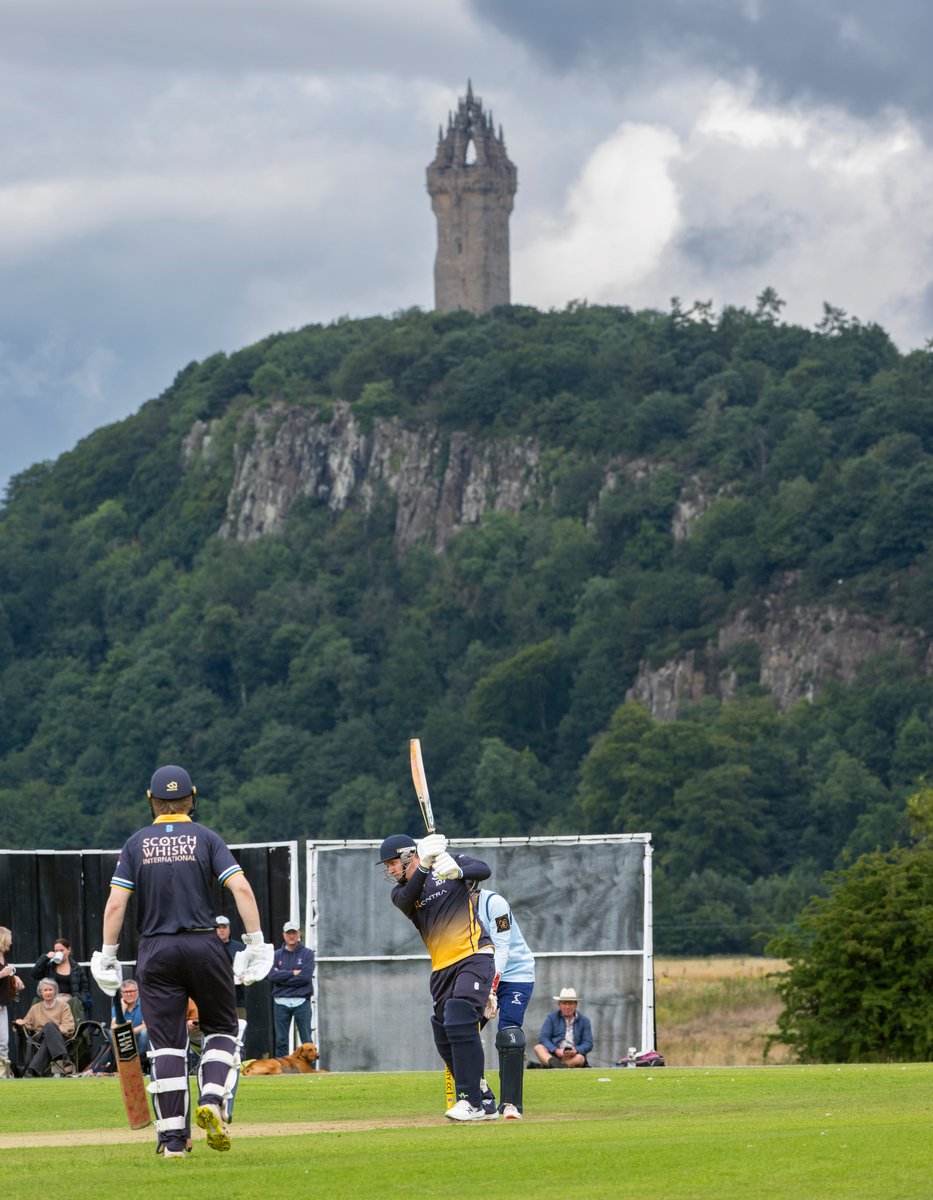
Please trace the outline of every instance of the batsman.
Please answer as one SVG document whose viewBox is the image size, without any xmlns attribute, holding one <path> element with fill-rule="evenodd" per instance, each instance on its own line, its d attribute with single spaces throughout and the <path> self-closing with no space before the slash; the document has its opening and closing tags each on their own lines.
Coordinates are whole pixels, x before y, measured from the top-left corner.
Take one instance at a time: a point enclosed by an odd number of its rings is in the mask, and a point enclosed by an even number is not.
<svg viewBox="0 0 933 1200">
<path fill-rule="evenodd" d="M 153 822 L 128 838 L 118 858 L 104 912 L 102 949 L 92 954 L 91 971 L 100 988 L 113 996 L 123 976 L 117 946 L 130 895 L 136 895 L 139 943 L 136 973 L 144 1018 L 150 1037 L 150 1091 L 156 1119 L 157 1152 L 165 1158 L 185 1158 L 190 1130 L 186 1019 L 189 995 L 197 1004 L 204 1044 L 198 1067 L 197 1124 L 206 1131 L 208 1147 L 222 1151 L 231 1147 L 225 1119 L 238 1072 L 237 1037 L 238 1031 L 234 979 L 247 985 L 265 977 L 272 965 L 273 947 L 264 941 L 255 897 L 245 875 L 221 837 L 195 820 L 195 789 L 185 768 L 169 765 L 154 772 L 148 793 Z M 224 945 L 213 930 L 215 903 L 211 888 L 215 879 L 232 893 L 245 930 L 244 947 L 234 958 L 233 973 Z"/>
<path fill-rule="evenodd" d="M 448 1119 L 461 1122 L 498 1119 L 499 1114 L 494 1105 L 490 1113 L 484 1109 L 481 1083 L 485 1055 L 478 1027 L 496 973 L 492 940 L 478 920 L 469 883 L 489 878 L 491 868 L 482 861 L 447 851 L 447 837 L 433 832 L 418 841 L 405 834 L 390 835 L 382 842 L 379 860 L 393 885 L 391 901 L 417 928 L 431 956 L 430 988 L 434 1007 L 431 1023 L 436 1049 L 455 1079 L 455 1104 L 445 1112 Z"/>
</svg>

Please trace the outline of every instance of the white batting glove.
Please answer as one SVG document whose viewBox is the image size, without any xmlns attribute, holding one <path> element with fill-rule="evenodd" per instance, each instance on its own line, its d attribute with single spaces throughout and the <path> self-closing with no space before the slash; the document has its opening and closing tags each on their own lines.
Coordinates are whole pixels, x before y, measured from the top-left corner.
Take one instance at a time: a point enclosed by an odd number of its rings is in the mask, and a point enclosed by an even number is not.
<svg viewBox="0 0 933 1200">
<path fill-rule="evenodd" d="M 236 953 L 233 960 L 234 979 L 236 983 L 248 986 L 265 978 L 272 967 L 275 953 L 273 945 L 264 941 L 263 933 L 259 930 L 252 933 L 243 934 L 245 948 Z"/>
<path fill-rule="evenodd" d="M 119 944 L 103 945 L 101 951 L 95 951 L 91 957 L 90 966 L 92 975 L 100 988 L 109 996 L 115 995 L 122 981 L 122 966 L 117 958 Z"/>
<path fill-rule="evenodd" d="M 448 839 L 443 835 L 434 832 L 417 842 L 416 849 L 421 865 L 429 869 L 439 854 L 447 850 Z"/>
<path fill-rule="evenodd" d="M 491 991 L 484 1006 L 483 1015 L 486 1020 L 491 1020 L 496 1014 L 498 1010 L 498 1000 L 495 992 Z"/>
<path fill-rule="evenodd" d="M 445 880 L 453 880 L 461 878 L 463 873 L 461 869 L 454 859 L 447 851 L 442 852 L 434 860 L 433 870 L 438 879 Z"/>
</svg>

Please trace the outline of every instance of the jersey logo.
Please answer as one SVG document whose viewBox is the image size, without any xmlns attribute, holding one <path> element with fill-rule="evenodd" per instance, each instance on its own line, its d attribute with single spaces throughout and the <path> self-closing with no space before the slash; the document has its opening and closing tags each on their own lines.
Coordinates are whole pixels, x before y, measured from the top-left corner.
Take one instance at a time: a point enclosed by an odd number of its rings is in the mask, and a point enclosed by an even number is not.
<svg viewBox="0 0 933 1200">
<path fill-rule="evenodd" d="M 496 917 L 495 922 L 497 932 L 502 933 L 508 931 L 510 928 L 510 918 L 508 914 Z"/>
</svg>

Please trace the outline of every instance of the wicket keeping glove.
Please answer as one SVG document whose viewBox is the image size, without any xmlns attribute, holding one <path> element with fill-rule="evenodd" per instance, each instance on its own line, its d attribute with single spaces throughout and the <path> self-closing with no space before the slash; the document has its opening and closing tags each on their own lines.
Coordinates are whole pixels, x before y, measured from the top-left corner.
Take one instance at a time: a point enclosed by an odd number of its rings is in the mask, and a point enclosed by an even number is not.
<svg viewBox="0 0 933 1200">
<path fill-rule="evenodd" d="M 486 1020 L 491 1020 L 495 1015 L 498 1010 L 497 989 L 501 975 L 497 972 L 494 977 L 489 995 L 484 1007 L 483 1015 Z"/>
<path fill-rule="evenodd" d="M 448 840 L 444 835 L 433 833 L 417 842 L 416 849 L 421 865 L 427 869 L 430 869 L 436 858 L 447 849 Z"/>
<path fill-rule="evenodd" d="M 274 961 L 274 946 L 265 942 L 261 930 L 243 935 L 244 949 L 237 952 L 233 960 L 234 981 L 238 984 L 249 985 L 266 977 L 271 969 Z"/>
<path fill-rule="evenodd" d="M 445 851 L 439 854 L 434 860 L 433 870 L 438 879 L 445 880 L 453 880 L 461 878 L 463 874 L 462 870 L 451 855 Z"/>
<path fill-rule="evenodd" d="M 103 945 L 101 951 L 96 951 L 92 954 L 90 965 L 92 975 L 100 988 L 109 996 L 115 995 L 122 981 L 122 966 L 117 958 L 119 944 Z"/>
</svg>

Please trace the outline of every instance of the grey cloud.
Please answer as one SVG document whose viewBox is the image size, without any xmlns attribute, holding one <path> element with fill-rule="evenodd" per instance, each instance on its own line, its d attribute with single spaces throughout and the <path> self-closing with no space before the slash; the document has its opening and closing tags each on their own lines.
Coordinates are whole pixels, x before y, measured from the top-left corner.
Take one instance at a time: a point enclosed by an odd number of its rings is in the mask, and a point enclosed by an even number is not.
<svg viewBox="0 0 933 1200">
<path fill-rule="evenodd" d="M 344 5 L 322 0 L 160 0 L 156 3 L 123 0 L 0 0 L 0 61 L 33 67 L 56 64 L 65 76 L 78 64 L 80 72 L 117 66 L 132 69 L 227 75 L 245 72 L 363 72 L 384 70 L 389 52 L 399 73 L 427 69 L 438 61 L 436 41 L 440 17 L 427 7 L 417 21 L 413 10 L 376 0 L 358 0 Z"/>
<path fill-rule="evenodd" d="M 726 223 L 687 227 L 678 238 L 676 248 L 688 261 L 712 278 L 728 271 L 764 266 L 782 252 L 791 248 L 803 231 L 803 220 L 793 213 L 777 209 L 768 196 L 757 196 L 747 200 L 731 211 Z"/>
<path fill-rule="evenodd" d="M 478 17 L 501 30 L 558 69 L 598 70 L 615 76 L 621 90 L 634 89 L 663 69 L 703 68 L 728 77 L 755 69 L 767 91 L 776 99 L 830 102 L 864 118 L 894 105 L 921 119 L 933 113 L 933 77 L 928 66 L 929 46 L 933 37 L 933 7 L 914 0 L 681 0 L 539 0 L 467 0 Z"/>
</svg>

